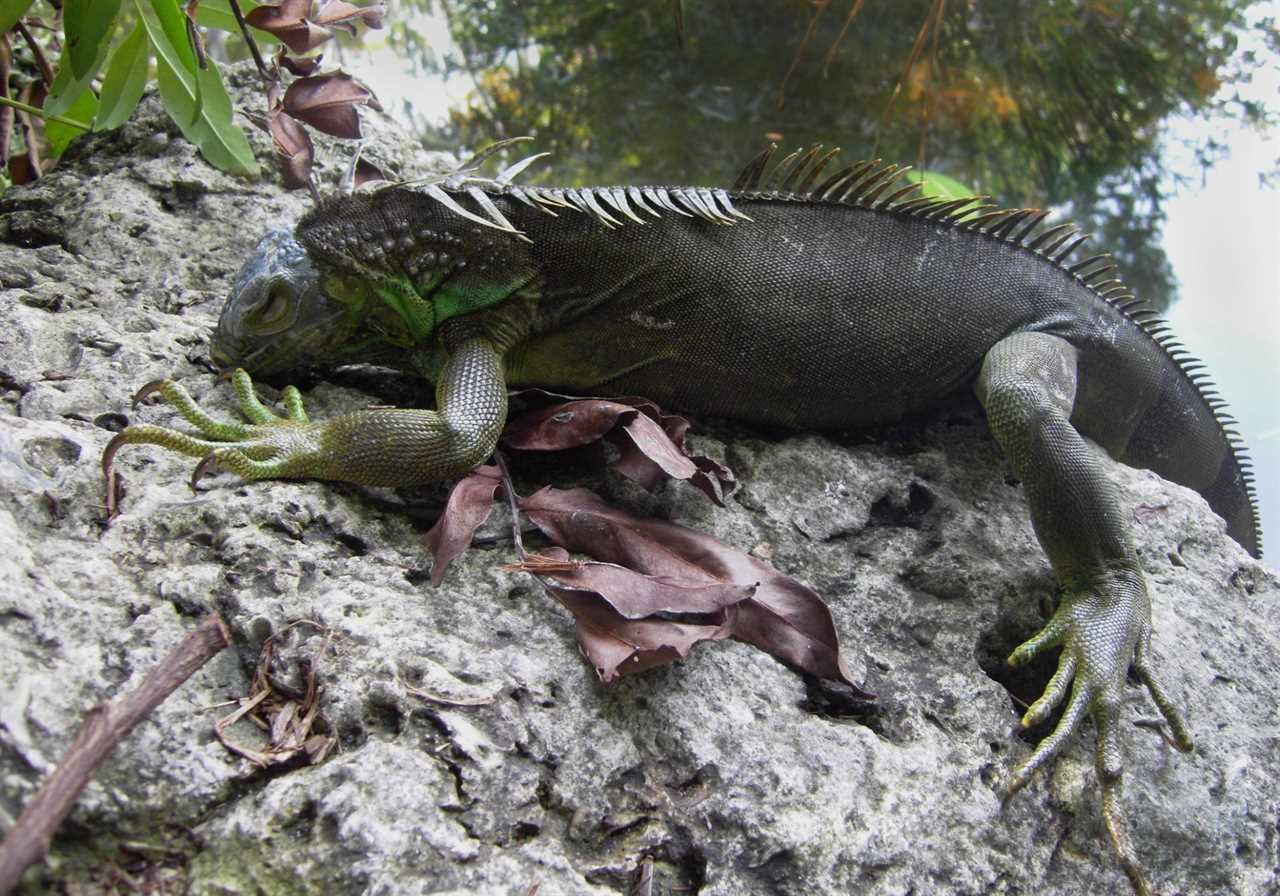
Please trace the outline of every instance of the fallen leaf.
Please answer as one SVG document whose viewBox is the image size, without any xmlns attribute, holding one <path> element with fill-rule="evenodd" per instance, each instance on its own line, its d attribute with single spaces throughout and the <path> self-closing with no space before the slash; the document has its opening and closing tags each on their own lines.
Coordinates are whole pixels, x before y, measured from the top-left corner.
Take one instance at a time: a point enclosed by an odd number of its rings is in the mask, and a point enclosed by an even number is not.
<svg viewBox="0 0 1280 896">
<path fill-rule="evenodd" d="M 604 399 L 600 398 L 572 398 L 539 390 L 525 390 L 517 396 L 552 403 L 526 412 L 508 423 L 502 438 L 505 447 L 521 450 L 551 451 L 579 447 L 606 439 L 619 449 L 619 457 L 613 464 L 614 469 L 651 491 L 663 479 L 674 478 L 688 481 L 722 507 L 723 495 L 737 485 L 734 476 L 728 468 L 709 458 L 690 455 L 685 446 L 685 435 L 690 425 L 686 418 L 663 413 L 654 402 L 637 398 Z"/>
<path fill-rule="evenodd" d="M 274 57 L 277 64 L 296 76 L 302 77 L 316 74 L 323 59 L 323 53 L 310 56 L 291 56 L 282 49 Z"/>
<path fill-rule="evenodd" d="M 381 182 L 389 182 L 390 178 L 381 168 L 362 157 L 357 160 L 353 187 L 358 188 L 368 183 Z"/>
<path fill-rule="evenodd" d="M 561 574 L 551 577 L 552 581 L 544 583 L 550 594 L 574 615 L 576 636 L 580 647 L 602 681 L 608 683 L 625 674 L 632 674 L 669 663 L 686 656 L 695 645 L 704 641 L 721 639 L 729 635 L 728 621 L 732 616 L 732 610 L 722 612 L 723 621 L 701 624 L 659 618 L 629 619 L 614 608 L 605 596 L 586 585 L 606 565 L 586 563 L 582 567 L 582 576 L 573 587 L 566 587 Z M 554 559 L 568 560 L 568 554 L 561 549 L 551 548 L 547 552 Z"/>
<path fill-rule="evenodd" d="M 424 541 L 433 558 L 431 581 L 434 586 L 439 584 L 451 562 L 469 546 L 475 531 L 490 515 L 496 490 L 502 485 L 501 472 L 497 465 L 480 466 L 457 482 L 450 492 L 444 512 L 425 536 Z"/>
<path fill-rule="evenodd" d="M 735 604 L 727 622 L 730 634 L 805 672 L 850 685 L 859 696 L 869 696 L 855 685 L 844 661 L 830 610 L 815 591 L 778 572 L 771 566 L 702 533 L 667 522 L 641 518 L 612 507 L 586 489 L 561 490 L 548 487 L 518 502 L 521 510 L 556 545 L 647 576 L 691 586 L 715 584 L 753 587 L 753 594 Z"/>
</svg>

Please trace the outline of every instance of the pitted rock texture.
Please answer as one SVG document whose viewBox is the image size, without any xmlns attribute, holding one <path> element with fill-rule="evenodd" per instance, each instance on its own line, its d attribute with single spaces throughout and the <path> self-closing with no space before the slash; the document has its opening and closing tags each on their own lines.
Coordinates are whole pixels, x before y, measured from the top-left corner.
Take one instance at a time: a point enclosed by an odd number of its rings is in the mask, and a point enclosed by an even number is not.
<svg viewBox="0 0 1280 896">
<path fill-rule="evenodd" d="M 737 642 L 706 644 L 678 664 L 603 687 L 578 653 L 569 619 L 530 578 L 500 568 L 515 558 L 501 512 L 434 590 L 420 538 L 442 505 L 444 488 L 398 493 L 316 483 L 240 483 L 225 475 L 188 489 L 193 461 L 149 447 L 125 449 L 116 463 L 127 484 L 121 517 L 104 529 L 99 452 L 126 420 L 173 423 L 177 416 L 157 402 L 131 409 L 131 392 L 153 378 L 177 378 L 209 410 L 231 416 L 230 390 L 207 367 L 208 335 L 236 269 L 262 233 L 298 217 L 309 200 L 280 190 L 273 174 L 253 183 L 214 172 L 172 131 L 152 97 L 120 132 L 88 137 L 51 176 L 0 197 L 0 764 L 0 831 L 7 829 L 93 704 L 126 691 L 207 611 L 221 612 L 237 638 L 135 731 L 99 772 L 57 838 L 49 864 L 26 875 L 22 893 L 52 892 L 120 863 L 126 844 L 170 844 L 166 859 L 193 894 L 269 893 L 408 894 L 627 894 L 641 860 L 652 858 L 656 894 L 1087 894 L 1128 892 L 1102 831 L 1089 725 L 1051 772 L 1001 808 L 1000 784 L 1038 735 L 1014 734 L 1019 702 L 1034 699 L 1052 669 L 1011 674 L 1001 660 L 1046 620 L 1056 588 L 1031 531 L 1023 499 L 973 400 L 962 398 L 919 422 L 844 437 L 762 432 L 711 421 L 699 428 L 698 448 L 733 464 L 743 486 L 723 510 L 676 484 L 649 495 L 595 467 L 552 457 L 518 467 L 517 485 L 587 484 L 619 504 L 710 532 L 815 587 L 829 601 L 852 665 L 879 701 L 856 705 Z M 1127 801 L 1138 849 L 1164 894 L 1265 894 L 1280 890 L 1280 741 L 1274 684 L 1280 671 L 1280 583 L 1232 542 L 1196 494 L 1112 463 L 1153 590 L 1156 656 L 1170 692 L 1187 713 L 1198 751 L 1180 756 L 1144 727 L 1127 728 Z M 212 725 L 248 687 L 265 637 L 277 632 L 276 673 L 297 685 L 305 659 L 322 684 L 321 708 L 339 743 L 320 765 L 258 770 L 217 742 Z M 372 403 L 428 401 L 431 392 L 403 379 L 360 369 L 302 383 L 312 418 Z M 423 165 L 406 137 L 376 124 L 373 152 Z M 1142 690 L 1131 685 L 1125 712 L 1131 722 L 1157 716 Z M 321 173 L 332 182 L 344 159 L 331 155 Z M 459 706 L 421 698 L 416 690 L 464 701 Z M 254 136 L 268 168 L 270 145 Z"/>
</svg>

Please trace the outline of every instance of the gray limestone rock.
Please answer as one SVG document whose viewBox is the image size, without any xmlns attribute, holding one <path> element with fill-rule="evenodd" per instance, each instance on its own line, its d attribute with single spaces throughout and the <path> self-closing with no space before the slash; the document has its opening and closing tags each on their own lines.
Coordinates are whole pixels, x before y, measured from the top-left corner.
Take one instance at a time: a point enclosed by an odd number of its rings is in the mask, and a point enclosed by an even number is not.
<svg viewBox="0 0 1280 896">
<path fill-rule="evenodd" d="M 306 197 L 212 171 L 171 128 L 153 97 L 120 132 L 87 137 L 51 176 L 0 197 L 0 776 L 0 831 L 4 831 L 68 745 L 86 709 L 127 690 L 207 611 L 220 611 L 237 639 L 138 728 L 104 766 L 61 831 L 48 865 L 27 874 L 22 892 L 35 894 L 141 855 L 187 880 L 191 893 L 518 894 L 625 894 L 641 859 L 652 858 L 658 894 L 1095 894 L 1127 891 L 1102 829 L 1089 726 L 1052 771 L 1002 808 L 1000 782 L 1036 738 L 1014 733 L 1019 702 L 1034 698 L 1052 669 L 1012 674 L 1001 659 L 1044 621 L 1056 590 L 1021 498 L 973 400 L 960 399 L 920 422 L 846 437 L 768 434 L 712 421 L 699 428 L 698 448 L 731 462 L 744 485 L 723 510 L 675 483 L 651 495 L 593 467 L 543 460 L 517 473 L 529 490 L 547 478 L 593 486 L 614 502 L 712 533 L 814 586 L 829 602 L 852 664 L 879 698 L 872 706 L 853 703 L 738 642 L 703 644 L 685 661 L 604 687 L 578 653 L 568 616 L 529 578 L 500 568 L 514 558 L 500 513 L 437 589 L 429 586 L 421 535 L 443 503 L 443 488 L 397 493 L 315 483 L 241 483 L 223 475 L 190 492 L 191 461 L 153 448 L 125 449 L 117 462 L 127 484 L 123 516 L 104 529 L 99 452 L 125 421 L 174 422 L 163 404 L 130 408 L 130 393 L 149 379 L 175 377 L 214 413 L 232 414 L 229 392 L 205 366 L 210 329 L 235 271 L 261 233 L 302 213 Z M 1180 756 L 1145 727 L 1127 728 L 1127 795 L 1138 849 L 1164 894 L 1264 894 L 1280 889 L 1280 729 L 1274 683 L 1280 670 L 1280 582 L 1231 541 L 1199 496 L 1147 474 L 1113 464 L 1153 591 L 1157 657 L 1172 695 L 1186 709 L 1198 750 Z M 338 744 L 322 763 L 258 769 L 217 742 L 212 725 L 249 686 L 264 640 L 273 634 L 279 680 L 300 687 L 304 659 L 322 684 L 321 711 Z M 313 417 L 381 401 L 414 402 L 414 383 L 357 369 L 303 385 Z M 375 124 L 382 158 L 416 158 L 406 138 Z M 1157 714 L 1135 684 L 1124 717 L 1135 722 Z M 321 174 L 331 182 L 343 159 L 327 155 Z"/>
</svg>

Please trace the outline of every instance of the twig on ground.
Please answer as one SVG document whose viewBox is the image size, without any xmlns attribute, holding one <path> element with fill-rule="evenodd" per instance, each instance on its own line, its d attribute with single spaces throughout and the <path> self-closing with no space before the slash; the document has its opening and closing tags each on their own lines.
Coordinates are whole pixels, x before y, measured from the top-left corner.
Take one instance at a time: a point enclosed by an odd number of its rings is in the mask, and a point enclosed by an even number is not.
<svg viewBox="0 0 1280 896">
<path fill-rule="evenodd" d="M 101 703 L 87 713 L 76 737 L 62 761 L 25 807 L 14 827 L 0 845 L 0 894 L 10 893 L 27 868 L 44 860 L 54 833 L 99 766 L 128 733 L 198 669 L 230 643 L 230 634 L 222 620 L 215 614 L 210 614 L 146 675 L 140 686 L 118 700 Z"/>
</svg>

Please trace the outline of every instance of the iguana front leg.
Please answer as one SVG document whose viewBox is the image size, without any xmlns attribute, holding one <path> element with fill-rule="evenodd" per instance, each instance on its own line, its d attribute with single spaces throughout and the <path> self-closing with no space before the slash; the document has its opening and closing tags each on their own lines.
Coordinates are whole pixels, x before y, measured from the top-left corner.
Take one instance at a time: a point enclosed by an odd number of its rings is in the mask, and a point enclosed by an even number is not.
<svg viewBox="0 0 1280 896">
<path fill-rule="evenodd" d="M 489 457 L 506 420 L 507 396 L 500 351 L 484 333 L 460 324 L 443 336 L 447 354 L 436 388 L 437 410 L 385 408 L 359 410 L 316 423 L 307 419 L 297 389 L 285 389 L 286 417 L 280 419 L 255 398 L 248 374 L 240 370 L 232 377 L 247 424 L 218 422 L 200 410 L 181 387 L 167 380 L 142 390 L 161 392 L 200 433 L 200 437 L 146 424 L 129 426 L 115 437 L 104 452 L 103 466 L 108 482 L 108 513 L 114 513 L 111 465 L 115 454 L 124 444 L 154 444 L 204 459 L 193 477 L 193 481 L 215 464 L 248 479 L 309 478 L 347 481 L 364 485 L 412 486 L 461 475 Z"/>
<path fill-rule="evenodd" d="M 1152 672 L 1150 602 L 1145 580 L 1113 487 L 1096 456 L 1070 422 L 1076 392 L 1077 352 L 1067 341 L 1044 333 L 1019 333 L 1005 338 L 988 351 L 975 389 L 988 412 L 989 424 L 1025 489 L 1035 531 L 1064 590 L 1059 607 L 1045 628 L 1014 651 L 1008 661 L 1017 666 L 1054 647 L 1062 646 L 1058 667 L 1041 698 L 1031 705 L 1021 721 L 1027 728 L 1046 719 L 1071 691 L 1064 714 L 1053 732 L 1011 776 L 1008 793 L 1014 793 L 1061 751 L 1086 714 L 1092 714 L 1097 728 L 1096 769 L 1102 785 L 1104 820 L 1124 870 L 1138 894 L 1152 893 L 1130 838 L 1122 805 L 1123 760 L 1119 740 L 1121 697 L 1131 663 L 1170 726 L 1176 747 L 1188 751 L 1193 747 L 1185 725 Z"/>
</svg>

